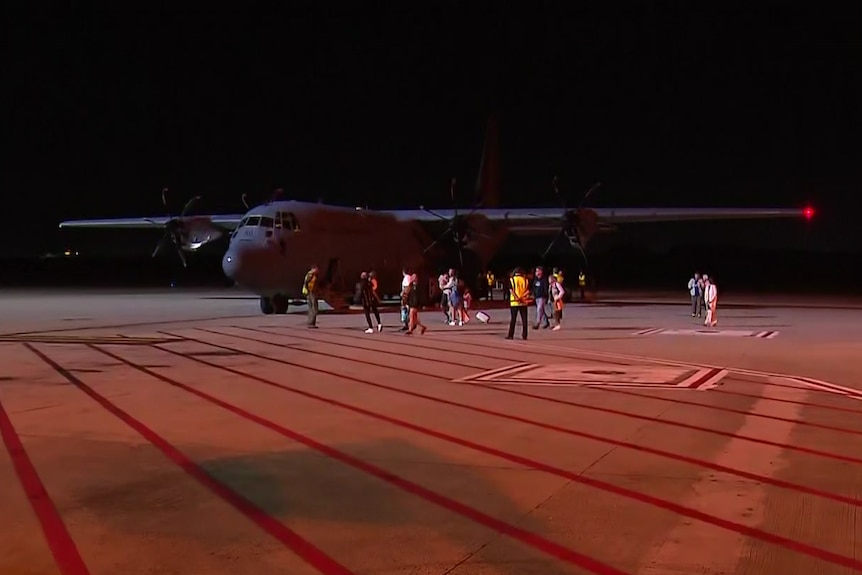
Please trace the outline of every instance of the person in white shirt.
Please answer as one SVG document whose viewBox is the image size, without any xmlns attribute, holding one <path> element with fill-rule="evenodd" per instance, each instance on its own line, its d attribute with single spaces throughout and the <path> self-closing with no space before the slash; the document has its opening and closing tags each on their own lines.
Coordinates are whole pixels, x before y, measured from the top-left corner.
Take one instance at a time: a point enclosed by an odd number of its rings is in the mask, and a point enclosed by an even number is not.
<svg viewBox="0 0 862 575">
<path fill-rule="evenodd" d="M 410 272 L 405 268 L 402 273 L 403 273 L 401 288 L 401 318 L 403 326 L 400 331 L 405 332 L 409 330 L 409 310 L 407 306 L 406 297 L 407 291 L 411 284 L 412 276 Z"/>
<path fill-rule="evenodd" d="M 717 301 L 717 287 L 712 278 L 704 275 L 704 300 L 706 308 L 706 317 L 704 323 L 705 326 L 715 326 L 717 323 L 716 311 Z"/>
</svg>

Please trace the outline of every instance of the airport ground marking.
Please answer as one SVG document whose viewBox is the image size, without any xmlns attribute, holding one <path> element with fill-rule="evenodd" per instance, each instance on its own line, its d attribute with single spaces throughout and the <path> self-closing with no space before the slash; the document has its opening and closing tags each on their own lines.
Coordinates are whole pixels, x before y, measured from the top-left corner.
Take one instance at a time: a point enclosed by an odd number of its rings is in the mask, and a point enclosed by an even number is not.
<svg viewBox="0 0 862 575">
<path fill-rule="evenodd" d="M 654 328 L 642 330 L 632 333 L 632 335 L 642 336 L 665 335 L 690 336 L 721 337 L 744 337 L 774 339 L 780 332 L 773 330 L 724 330 L 716 328 L 705 328 Z"/>
<path fill-rule="evenodd" d="M 539 345 L 526 342 L 517 342 L 516 345 L 532 348 L 539 350 L 546 349 L 564 351 L 581 357 L 585 355 L 603 358 L 611 358 L 630 361 L 645 361 L 661 365 L 693 366 L 705 368 L 727 369 L 731 374 L 742 374 L 756 376 L 763 378 L 776 378 L 798 383 L 808 389 L 815 389 L 839 395 L 856 400 L 862 400 L 862 389 L 843 386 L 817 379 L 780 373 L 729 366 L 718 366 L 697 362 L 685 362 L 668 359 L 579 348 L 569 348 L 552 345 Z M 575 359 L 571 355 L 563 357 Z"/>
<path fill-rule="evenodd" d="M 570 564 L 579 566 L 599 575 L 626 575 L 625 573 L 586 555 L 558 544 L 539 535 L 503 521 L 379 467 L 341 451 L 214 396 L 161 374 L 95 345 L 89 347 L 152 377 L 220 407 L 225 410 L 308 447 L 339 462 L 364 472 L 411 494 L 521 542 L 541 552 Z M 335 400 L 293 388 L 231 368 L 158 346 L 152 346 L 157 349 L 180 356 L 254 380 L 356 412 L 402 426 L 468 447 L 480 445 L 465 440 Z M 527 460 L 515 461 L 511 456 L 510 461 L 529 467 Z M 484 448 L 491 455 L 494 448 Z M 498 452 L 502 458 L 506 452 Z M 205 342 L 188 338 L 192 341 Z"/>
<path fill-rule="evenodd" d="M 858 569 L 862 569 L 861 561 L 798 541 L 719 517 L 663 499 L 591 478 L 547 464 L 481 444 L 393 417 L 285 385 L 268 379 L 159 346 L 153 346 L 157 349 L 256 381 L 374 418 L 513 462 L 520 465 L 569 479 L 574 482 L 579 483 L 660 508 L 754 538 L 773 543 L 796 552 L 836 564 Z M 204 392 L 176 381 L 95 346 L 89 346 L 156 378 L 181 388 L 200 397 L 208 396 Z M 261 417 L 247 412 L 213 396 L 209 396 L 211 401 L 250 420 L 275 431 L 282 430 L 290 434 L 297 434 Z M 298 367 L 379 387 L 389 387 L 350 376 L 341 375 L 327 370 L 294 364 Z M 193 338 L 188 339 L 202 344 L 225 348 L 229 347 Z M 379 476 L 387 481 L 394 476 L 390 473 L 380 469 L 384 475 Z M 374 469 L 373 465 L 361 460 L 355 460 L 357 464 Z M 776 478 L 762 477 L 763 482 L 775 483 Z M 332 447 L 320 445 L 337 453 Z M 394 478 L 409 483 L 398 476 Z M 761 439 L 762 443 L 772 443 Z M 342 453 L 347 459 L 352 457 Z M 526 532 L 535 537 L 540 536 Z M 452 403 L 444 400 L 438 401 Z"/>
<path fill-rule="evenodd" d="M 454 401 L 359 378 L 352 375 L 340 374 L 324 369 L 304 365 L 296 362 L 264 355 L 221 344 L 195 338 L 186 338 L 189 341 L 221 349 L 242 353 L 248 356 L 303 369 L 313 372 L 322 373 L 347 380 L 442 404 L 463 408 L 475 412 L 532 425 L 545 429 L 614 444 L 615 440 L 598 436 L 591 437 L 583 432 L 484 408 Z M 559 404 L 572 406 L 655 423 L 678 427 L 785 449 L 836 460 L 853 463 L 862 464 L 862 459 L 800 446 L 772 441 L 700 426 L 603 407 L 544 396 L 505 387 L 495 387 L 469 382 L 462 385 L 470 385 L 485 389 Z M 159 346 L 153 346 L 157 349 L 207 365 L 231 372 L 276 387 L 283 387 L 283 385 L 251 374 L 202 360 L 196 356 Z M 269 345 L 278 345 L 271 342 L 238 336 L 237 338 Z M 452 383 L 448 378 L 432 374 L 424 374 L 429 377 L 438 379 L 446 383 Z M 800 490 L 811 489 L 789 483 L 784 483 L 788 488 Z M 758 480 L 779 485 L 767 477 L 759 477 Z M 730 474 L 739 474 L 744 472 L 724 469 Z M 711 468 L 711 463 L 703 462 L 699 464 Z M 672 458 L 684 457 L 677 454 L 668 454 Z M 642 450 L 650 450 L 651 448 L 637 446 Z M 657 449 L 651 453 L 662 454 Z M 303 391 L 293 391 L 297 393 L 308 393 Z M 332 401 L 325 397 L 322 401 Z M 862 504 L 862 501 L 850 504 Z M 401 369 L 389 367 L 397 371 Z"/>
<path fill-rule="evenodd" d="M 580 361 L 576 362 L 545 364 L 531 364 L 523 363 L 471 375 L 453 380 L 455 382 L 471 382 L 495 385 L 569 387 L 592 387 L 695 390 L 703 391 L 715 388 L 727 374 L 726 370 L 708 368 L 704 369 L 675 369 L 669 373 L 667 368 L 640 365 L 616 366 L 612 369 L 608 369 L 607 365 Z"/>
<path fill-rule="evenodd" d="M 11 459 L 15 472 L 41 527 L 47 543 L 59 572 L 63 575 L 89 575 L 89 571 L 78 550 L 50 495 L 47 491 L 20 438 L 6 410 L 0 401 L 0 434 Z"/>
<path fill-rule="evenodd" d="M 352 571 L 338 563 L 308 541 L 231 488 L 215 479 L 212 475 L 169 442 L 143 423 L 97 392 L 70 371 L 30 344 L 25 342 L 24 346 L 65 379 L 106 410 L 134 430 L 171 461 L 209 490 L 278 540 L 304 560 L 325 575 L 353 575 Z M 92 344 L 86 344 L 93 350 L 105 352 Z M 121 361 L 119 356 L 112 356 Z"/>
<path fill-rule="evenodd" d="M 537 379 L 529 380 L 500 381 L 501 384 L 509 383 L 516 385 L 539 387 L 588 387 L 651 399 L 689 404 L 709 409 L 739 413 L 748 413 L 724 407 L 681 400 L 633 393 L 626 389 L 653 389 L 672 390 L 689 389 L 693 386 L 699 390 L 717 389 L 724 378 L 731 374 L 732 370 L 716 367 L 702 367 L 700 372 L 691 377 L 693 381 L 700 377 L 699 373 L 707 374 L 699 385 L 684 387 L 676 385 L 668 385 L 656 383 L 640 384 L 630 384 L 623 382 L 611 382 L 590 385 L 586 383 L 567 382 L 559 380 L 547 381 Z M 483 382 L 488 383 L 492 382 L 495 374 L 511 369 L 518 371 L 525 371 L 535 364 L 519 363 L 452 380 L 456 382 L 472 382 L 478 378 L 477 384 Z M 350 347 L 372 351 L 382 351 L 378 348 L 363 347 L 347 344 L 329 342 L 318 337 L 303 337 L 252 328 L 241 328 L 249 331 L 295 338 Z M 833 431 L 848 433 L 856 433 L 856 430 L 834 426 L 823 426 L 803 421 L 793 421 L 797 424 L 820 427 Z M 403 345 L 441 352 L 448 351 L 411 342 Z M 812 383 L 800 382 L 800 386 L 791 386 L 796 389 L 811 389 Z M 692 368 L 696 368 L 696 365 L 678 362 L 669 362 L 675 365 Z M 570 360 L 583 361 L 583 359 L 566 356 L 555 355 L 555 357 L 563 357 Z M 617 366 L 631 367 L 631 364 L 615 362 Z M 769 418 L 771 417 L 763 414 L 751 414 L 757 417 Z M 348 337 L 341 334 L 327 334 L 336 337 Z M 736 376 L 742 377 L 746 374 L 734 372 Z M 659 365 L 668 365 L 664 361 L 658 360 Z M 439 360 L 445 363 L 454 363 L 449 360 Z M 342 356 L 335 356 L 349 361 L 351 360 Z M 858 410 L 846 409 L 852 413 Z M 646 358 L 655 363 L 654 358 Z M 823 391 L 833 392 L 830 388 Z M 827 409 L 831 406 L 819 406 Z M 492 347 L 497 351 L 502 348 Z M 764 383 L 760 380 L 755 380 L 759 383 Z M 800 402 L 807 405 L 812 405 L 805 402 Z M 458 363 L 454 365 L 466 365 Z M 251 339 L 265 343 L 260 340 Z M 399 354 L 413 357 L 406 354 Z M 565 350 L 568 348 L 559 348 Z"/>
</svg>

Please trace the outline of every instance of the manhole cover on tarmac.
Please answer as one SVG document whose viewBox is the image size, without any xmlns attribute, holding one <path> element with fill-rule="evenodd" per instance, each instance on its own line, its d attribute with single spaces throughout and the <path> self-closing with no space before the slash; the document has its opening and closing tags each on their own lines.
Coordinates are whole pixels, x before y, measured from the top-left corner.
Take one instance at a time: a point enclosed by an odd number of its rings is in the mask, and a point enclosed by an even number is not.
<svg viewBox="0 0 862 575">
<path fill-rule="evenodd" d="M 522 363 L 475 374 L 454 381 L 501 385 L 573 387 L 594 386 L 660 389 L 689 389 L 704 390 L 716 387 L 728 372 L 717 368 L 706 368 L 646 365 L 614 366 L 613 370 L 599 364 L 591 363 L 570 362 L 546 365 Z"/>
</svg>

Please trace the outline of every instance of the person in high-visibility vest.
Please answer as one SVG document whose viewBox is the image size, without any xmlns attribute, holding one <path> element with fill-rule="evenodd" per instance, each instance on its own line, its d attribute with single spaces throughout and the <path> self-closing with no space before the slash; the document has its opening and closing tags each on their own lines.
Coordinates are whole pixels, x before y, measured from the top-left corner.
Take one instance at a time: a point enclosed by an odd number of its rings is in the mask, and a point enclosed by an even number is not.
<svg viewBox="0 0 862 575">
<path fill-rule="evenodd" d="M 533 301 L 530 286 L 524 272 L 521 268 L 517 268 L 513 274 L 509 281 L 510 305 L 511 317 L 508 332 L 506 339 L 513 339 L 515 327 L 518 316 L 521 318 L 522 330 L 522 339 L 526 340 L 528 335 L 528 329 L 527 325 L 528 317 L 528 309 Z"/>
<path fill-rule="evenodd" d="M 318 312 L 318 277 L 319 269 L 315 263 L 306 274 L 303 282 L 302 293 L 306 298 L 308 308 L 307 315 L 308 313 L 307 326 L 310 328 L 317 328 L 316 323 L 316 319 Z"/>
<path fill-rule="evenodd" d="M 486 276 L 487 283 L 488 287 L 488 300 L 491 301 L 493 300 L 493 291 L 495 283 L 495 277 L 492 271 L 488 269 Z"/>
<path fill-rule="evenodd" d="M 585 299 L 585 295 L 586 277 L 583 271 L 580 271 L 578 278 L 578 282 L 580 294 L 580 299 L 583 300 Z"/>
</svg>

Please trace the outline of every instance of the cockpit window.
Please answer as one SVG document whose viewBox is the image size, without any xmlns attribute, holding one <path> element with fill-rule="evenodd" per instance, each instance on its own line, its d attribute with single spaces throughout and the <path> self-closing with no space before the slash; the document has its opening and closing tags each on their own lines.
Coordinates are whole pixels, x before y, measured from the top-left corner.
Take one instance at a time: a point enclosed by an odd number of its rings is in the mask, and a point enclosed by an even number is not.
<svg viewBox="0 0 862 575">
<path fill-rule="evenodd" d="M 295 231 L 299 231 L 300 229 L 298 221 L 293 213 L 289 212 L 279 212 L 278 216 L 284 229 Z"/>
<path fill-rule="evenodd" d="M 246 222 L 246 226 L 251 227 L 257 227 L 260 221 L 260 217 L 258 216 L 250 216 Z"/>
<path fill-rule="evenodd" d="M 260 227 L 269 228 L 273 228 L 274 224 L 274 219 L 270 217 L 262 216 L 260 219 Z"/>
</svg>

